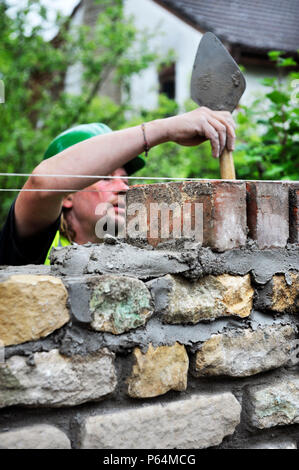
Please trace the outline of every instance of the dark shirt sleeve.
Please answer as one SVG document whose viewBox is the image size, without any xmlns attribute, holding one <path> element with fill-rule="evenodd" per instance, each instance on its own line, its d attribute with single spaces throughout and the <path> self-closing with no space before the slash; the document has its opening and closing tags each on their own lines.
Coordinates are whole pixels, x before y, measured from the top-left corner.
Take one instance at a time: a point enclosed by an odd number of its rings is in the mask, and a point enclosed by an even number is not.
<svg viewBox="0 0 299 470">
<path fill-rule="evenodd" d="M 10 209 L 7 219 L 0 233 L 0 265 L 10 265 L 17 266 L 31 264 L 44 264 L 48 251 L 52 243 L 56 233 L 59 228 L 60 221 L 60 217 L 46 229 L 36 235 L 23 238 L 18 235 L 16 228 L 15 219 L 15 201 Z"/>
</svg>

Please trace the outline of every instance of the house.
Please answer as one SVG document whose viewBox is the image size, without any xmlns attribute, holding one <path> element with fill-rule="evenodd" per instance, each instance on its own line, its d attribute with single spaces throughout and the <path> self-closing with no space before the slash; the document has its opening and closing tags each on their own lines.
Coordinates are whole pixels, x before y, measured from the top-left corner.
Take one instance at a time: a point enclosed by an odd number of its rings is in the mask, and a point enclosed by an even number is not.
<svg viewBox="0 0 299 470">
<path fill-rule="evenodd" d="M 157 30 L 161 32 L 152 41 L 152 46 L 162 54 L 173 48 L 175 52 L 175 60 L 172 65 L 165 70 L 165 76 L 154 70 L 147 70 L 140 77 L 136 77 L 132 84 L 132 100 L 134 105 L 155 108 L 157 101 L 158 91 L 166 89 L 170 95 L 173 95 L 179 104 L 183 105 L 190 95 L 189 87 L 193 64 L 200 39 L 205 32 L 210 31 L 217 35 L 237 62 L 245 67 L 245 73 L 247 87 L 242 99 L 242 103 L 249 104 L 257 93 L 264 93 L 264 87 L 259 83 L 262 78 L 275 75 L 276 71 L 274 65 L 268 58 L 267 52 L 273 50 L 285 51 L 289 56 L 295 56 L 299 46 L 299 0 L 262 0 L 124 0 L 127 14 L 134 15 L 136 26 L 140 29 Z"/>
<path fill-rule="evenodd" d="M 294 57 L 299 47 L 299 0 L 262 0 L 171 0 L 123 0 L 125 15 L 134 17 L 135 26 L 140 30 L 146 30 L 154 34 L 150 41 L 151 48 L 157 51 L 162 58 L 172 51 L 172 61 L 158 70 L 153 66 L 146 70 L 139 76 L 133 77 L 131 85 L 131 105 L 138 108 L 154 109 L 157 105 L 159 92 L 163 92 L 175 99 L 181 107 L 190 96 L 190 82 L 193 64 L 200 39 L 205 32 L 212 31 L 217 35 L 238 63 L 245 67 L 245 75 L 247 86 L 241 102 L 248 105 L 257 93 L 264 93 L 265 88 L 260 84 L 260 80 L 265 77 L 273 76 L 277 73 L 273 63 L 268 59 L 267 52 L 271 50 L 281 50 Z M 74 22 L 92 25 L 98 13 L 103 6 L 93 0 L 84 0 L 83 8 L 74 19 Z M 74 92 L 80 87 L 80 64 L 67 75 L 67 90 Z M 121 92 L 109 77 L 103 91 L 118 102 L 121 100 Z"/>
</svg>

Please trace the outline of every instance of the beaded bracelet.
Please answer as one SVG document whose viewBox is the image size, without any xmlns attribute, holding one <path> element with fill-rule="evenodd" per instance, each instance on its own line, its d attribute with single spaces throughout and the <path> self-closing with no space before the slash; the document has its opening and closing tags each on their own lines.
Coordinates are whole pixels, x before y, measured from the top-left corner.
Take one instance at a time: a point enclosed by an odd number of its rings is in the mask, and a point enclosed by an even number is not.
<svg viewBox="0 0 299 470">
<path fill-rule="evenodd" d="M 148 153 L 150 149 L 149 145 L 146 138 L 145 128 L 145 124 L 143 123 L 142 122 L 141 126 L 143 134 L 144 140 L 144 147 L 145 157 L 149 156 L 148 155 Z"/>
</svg>

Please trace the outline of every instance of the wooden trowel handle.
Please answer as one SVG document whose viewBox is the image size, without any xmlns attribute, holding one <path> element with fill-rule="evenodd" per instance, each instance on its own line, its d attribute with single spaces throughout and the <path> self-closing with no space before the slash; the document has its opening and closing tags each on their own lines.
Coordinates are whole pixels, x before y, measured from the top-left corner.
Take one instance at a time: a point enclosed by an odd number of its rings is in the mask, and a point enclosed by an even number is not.
<svg viewBox="0 0 299 470">
<path fill-rule="evenodd" d="M 225 148 L 221 156 L 220 157 L 220 169 L 221 179 L 236 179 L 236 177 L 234 163 L 232 152 L 229 151 Z"/>
</svg>

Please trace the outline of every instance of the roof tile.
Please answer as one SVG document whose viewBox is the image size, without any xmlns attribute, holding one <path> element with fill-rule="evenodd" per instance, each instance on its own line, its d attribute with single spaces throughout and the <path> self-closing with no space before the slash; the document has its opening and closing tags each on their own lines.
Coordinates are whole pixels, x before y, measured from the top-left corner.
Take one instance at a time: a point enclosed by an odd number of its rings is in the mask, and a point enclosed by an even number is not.
<svg viewBox="0 0 299 470">
<path fill-rule="evenodd" d="M 287 52 L 295 52 L 299 47 L 299 0 L 191 0 L 155 0 L 161 5 L 176 13 L 204 31 L 212 31 L 221 39 L 234 45 L 237 44 L 245 47 L 264 50 L 283 50 Z"/>
</svg>

